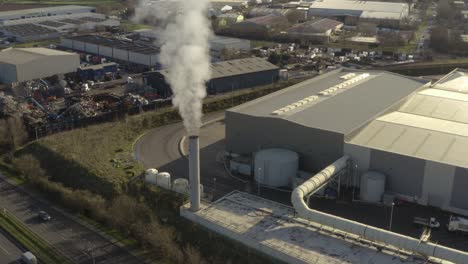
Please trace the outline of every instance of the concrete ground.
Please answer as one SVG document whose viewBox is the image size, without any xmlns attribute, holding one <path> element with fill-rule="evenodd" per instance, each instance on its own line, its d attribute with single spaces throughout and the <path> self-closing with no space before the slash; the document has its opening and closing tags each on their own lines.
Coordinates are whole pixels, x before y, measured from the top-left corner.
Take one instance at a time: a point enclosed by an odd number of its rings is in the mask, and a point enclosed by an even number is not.
<svg viewBox="0 0 468 264">
<path fill-rule="evenodd" d="M 258 189 L 254 183 L 244 183 L 233 178 L 227 173 L 222 164 L 217 161 L 218 157 L 225 149 L 225 126 L 223 120 L 209 124 L 203 127 L 200 132 L 201 179 L 206 191 L 209 195 L 215 193 L 215 198 L 219 198 L 234 190 L 238 190 L 253 194 L 285 204 L 290 205 L 290 191 L 282 191 L 263 188 Z M 188 160 L 182 157 L 178 147 L 180 140 L 185 134 L 181 123 L 158 128 L 143 136 L 135 146 L 135 155 L 149 168 L 153 167 L 161 171 L 166 171 L 176 178 L 188 178 Z M 468 236 L 460 234 L 449 233 L 445 227 L 450 215 L 437 209 L 408 203 L 403 205 L 395 206 L 393 216 L 392 231 L 414 237 L 419 238 L 423 230 L 412 224 L 413 217 L 435 217 L 441 224 L 441 229 L 432 231 L 431 241 L 462 250 L 468 251 Z M 312 198 L 310 206 L 319 210 L 378 227 L 389 229 L 390 208 L 381 206 L 352 202 L 350 192 L 343 191 L 343 196 L 338 200 L 330 200 L 319 198 Z M 222 117 L 222 113 L 205 116 L 205 122 Z M 188 148 L 185 142 L 183 152 Z"/>
<path fill-rule="evenodd" d="M 208 196 L 218 198 L 236 189 L 243 190 L 247 188 L 246 184 L 231 177 L 227 174 L 221 162 L 217 161 L 217 157 L 225 150 L 224 136 L 224 121 L 219 119 L 224 118 L 224 111 L 207 115 L 202 119 L 206 123 L 215 120 L 219 120 L 203 127 L 200 132 L 200 159 L 201 179 L 205 192 Z M 146 168 L 155 168 L 162 172 L 169 172 L 173 179 L 178 178 L 188 178 L 188 160 L 182 156 L 181 150 L 179 144 L 186 133 L 181 122 L 157 128 L 143 135 L 136 143 L 134 147 L 135 157 L 143 163 Z M 186 141 L 182 147 L 186 149 Z"/>
<path fill-rule="evenodd" d="M 17 262 L 20 258 L 23 251 L 21 248 L 21 246 L 16 244 L 17 243 L 11 240 L 12 238 L 6 233 L 1 229 L 0 230 L 0 264 L 10 264 L 17 263 Z"/>
<path fill-rule="evenodd" d="M 101 263 L 117 264 L 118 263 L 132 264 L 142 263 L 141 261 L 130 254 L 125 250 L 84 226 L 67 217 L 50 205 L 37 200 L 30 196 L 20 189 L 8 183 L 0 176 L 0 208 L 4 208 L 22 222 L 35 233 L 59 250 L 74 262 L 82 264 Z M 39 219 L 38 214 L 42 209 L 50 214 L 52 219 L 48 222 L 44 222 Z"/>
</svg>

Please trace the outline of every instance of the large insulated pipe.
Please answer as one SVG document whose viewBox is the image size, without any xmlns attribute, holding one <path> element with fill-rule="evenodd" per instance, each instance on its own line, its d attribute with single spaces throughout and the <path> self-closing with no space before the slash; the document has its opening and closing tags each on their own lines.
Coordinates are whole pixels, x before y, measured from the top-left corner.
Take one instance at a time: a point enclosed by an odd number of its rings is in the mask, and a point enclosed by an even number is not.
<svg viewBox="0 0 468 264">
<path fill-rule="evenodd" d="M 191 205 L 190 209 L 193 213 L 200 209 L 200 173 L 199 150 L 199 136 L 189 136 L 189 173 L 190 191 L 190 195 Z"/>
<path fill-rule="evenodd" d="M 296 211 L 302 218 L 330 227 L 360 236 L 371 241 L 375 241 L 390 245 L 426 256 L 431 256 L 443 260 L 450 261 L 456 263 L 468 263 L 468 252 L 461 251 L 431 243 L 424 243 L 416 239 L 389 231 L 339 217 L 321 212 L 316 210 L 310 209 L 304 200 L 305 196 L 315 193 L 321 186 L 334 177 L 336 173 L 346 168 L 349 157 L 344 156 L 330 165 L 296 188 L 294 190 L 291 197 L 291 201 Z"/>
</svg>

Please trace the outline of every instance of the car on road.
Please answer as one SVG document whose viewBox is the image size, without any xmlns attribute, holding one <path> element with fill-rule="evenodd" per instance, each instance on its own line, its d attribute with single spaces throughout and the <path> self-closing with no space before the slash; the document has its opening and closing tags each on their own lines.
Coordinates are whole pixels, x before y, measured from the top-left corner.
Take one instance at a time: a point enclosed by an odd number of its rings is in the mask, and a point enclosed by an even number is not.
<svg viewBox="0 0 468 264">
<path fill-rule="evenodd" d="M 37 259 L 35 255 L 28 251 L 28 252 L 23 253 L 21 256 L 21 263 L 30 264 L 36 264 L 38 263 Z"/>
<path fill-rule="evenodd" d="M 38 214 L 39 218 L 43 221 L 49 221 L 51 220 L 51 216 L 46 212 L 44 211 L 40 211 Z"/>
</svg>

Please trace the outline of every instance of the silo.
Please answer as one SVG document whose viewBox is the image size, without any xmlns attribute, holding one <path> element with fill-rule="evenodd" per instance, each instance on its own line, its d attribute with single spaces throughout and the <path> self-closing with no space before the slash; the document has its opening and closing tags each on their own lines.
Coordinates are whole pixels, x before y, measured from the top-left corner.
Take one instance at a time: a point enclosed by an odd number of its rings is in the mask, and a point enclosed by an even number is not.
<svg viewBox="0 0 468 264">
<path fill-rule="evenodd" d="M 172 185 L 172 189 L 176 192 L 183 194 L 188 194 L 189 192 L 189 182 L 188 180 L 183 178 L 175 179 Z"/>
<path fill-rule="evenodd" d="M 377 203 L 382 201 L 382 197 L 385 191 L 385 179 L 386 179 L 385 175 L 379 172 L 371 171 L 365 173 L 362 177 L 361 184 L 361 199 L 365 201 L 370 202 Z"/>
<path fill-rule="evenodd" d="M 298 170 L 299 156 L 297 153 L 289 150 L 276 148 L 266 149 L 258 152 L 255 156 L 255 179 L 258 183 L 269 186 L 274 187 L 290 186 L 292 180 L 296 175 Z"/>
<path fill-rule="evenodd" d="M 169 173 L 165 172 L 162 172 L 157 174 L 156 179 L 157 185 L 165 189 L 171 190 L 171 176 Z"/>
<path fill-rule="evenodd" d="M 145 171 L 145 182 L 151 184 L 157 184 L 157 178 L 158 170 L 154 169 L 155 168 L 150 168 Z"/>
</svg>

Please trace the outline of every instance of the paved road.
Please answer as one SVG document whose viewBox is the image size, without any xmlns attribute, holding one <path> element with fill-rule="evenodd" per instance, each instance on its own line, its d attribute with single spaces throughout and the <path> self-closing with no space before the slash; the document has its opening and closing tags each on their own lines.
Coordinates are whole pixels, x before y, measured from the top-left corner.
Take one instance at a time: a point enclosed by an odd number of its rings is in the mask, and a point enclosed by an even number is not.
<svg viewBox="0 0 468 264">
<path fill-rule="evenodd" d="M 143 263 L 134 257 L 121 248 L 113 244 L 106 239 L 95 233 L 91 230 L 65 216 L 61 213 L 50 206 L 34 199 L 16 187 L 4 181 L 3 177 L 0 177 L 0 207 L 6 209 L 24 223 L 34 232 L 61 251 L 75 262 L 82 264 L 93 263 L 93 256 L 96 263 L 105 263 L 114 264 L 121 263 L 130 264 Z M 49 222 L 45 223 L 40 220 L 37 215 L 40 210 L 44 210 L 50 214 L 53 219 Z"/>
<path fill-rule="evenodd" d="M 135 157 L 142 162 L 146 168 L 155 168 L 159 170 L 171 173 L 173 178 L 188 178 L 188 160 L 180 155 L 179 148 L 179 143 L 181 138 L 186 134 L 183 127 L 182 123 L 177 123 L 154 129 L 140 138 L 135 145 Z M 225 145 L 224 120 L 220 120 L 202 128 L 200 132 L 200 159 L 201 181 L 205 188 L 205 193 L 219 197 L 228 193 L 236 189 L 243 190 L 247 188 L 246 184 L 235 179 L 229 176 L 224 169 L 223 164 L 216 160 L 216 157 L 225 150 Z M 220 119 L 224 116 L 224 112 L 220 112 L 204 116 L 204 122 L 206 123 L 213 120 Z"/>
<path fill-rule="evenodd" d="M 0 264 L 11 264 L 16 263 L 16 261 L 20 258 L 23 251 L 20 247 L 20 246 L 9 240 L 8 235 L 9 234 L 4 233 L 4 231 L 0 229 Z"/>
</svg>

